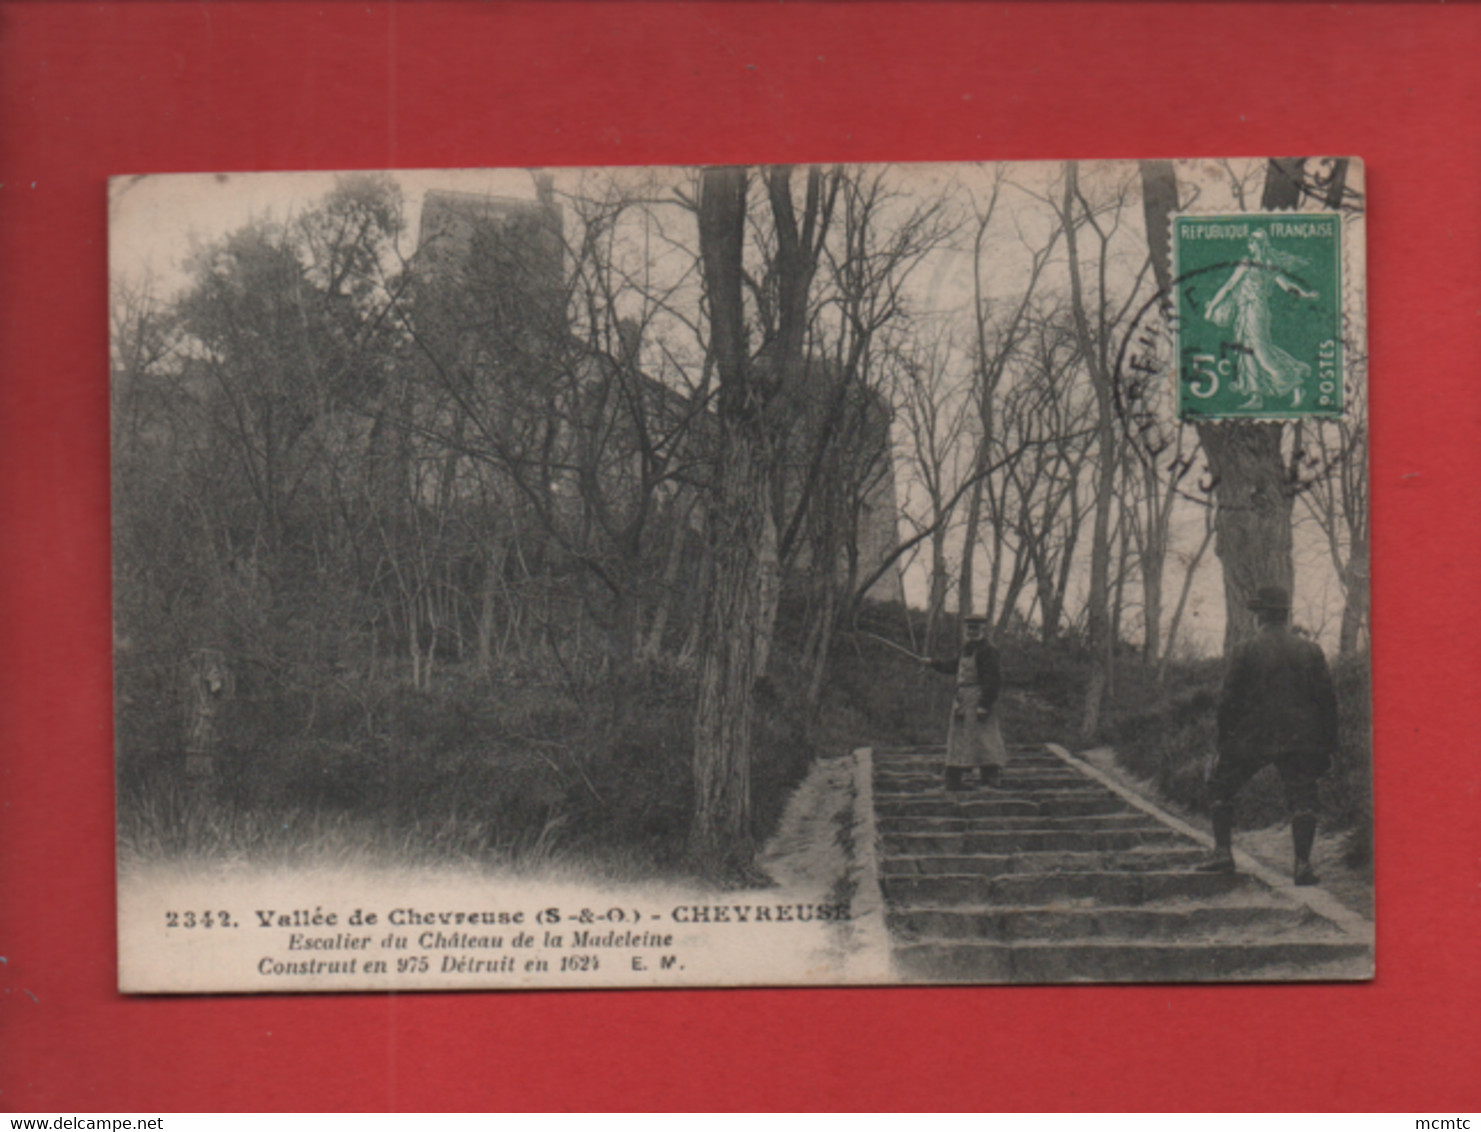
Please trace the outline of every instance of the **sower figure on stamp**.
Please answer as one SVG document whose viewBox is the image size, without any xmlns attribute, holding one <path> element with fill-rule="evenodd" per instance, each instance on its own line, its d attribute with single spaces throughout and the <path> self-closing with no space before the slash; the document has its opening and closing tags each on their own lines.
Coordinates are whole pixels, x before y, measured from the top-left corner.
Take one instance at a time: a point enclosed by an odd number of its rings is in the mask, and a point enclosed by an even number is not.
<svg viewBox="0 0 1481 1132">
<path fill-rule="evenodd" d="M 1315 836 L 1318 779 L 1330 769 L 1337 738 L 1337 704 L 1332 679 L 1323 653 L 1316 643 L 1296 637 L 1290 630 L 1290 597 L 1283 588 L 1262 586 L 1248 607 L 1256 613 L 1260 628 L 1254 638 L 1237 647 L 1228 664 L 1217 712 L 1218 751 L 1208 780 L 1215 844 L 1214 856 L 1201 868 L 1213 872 L 1233 872 L 1232 831 L 1235 798 L 1239 790 L 1267 763 L 1274 763 L 1281 777 L 1292 822 L 1296 885 L 1311 885 L 1318 880 L 1309 860 Z"/>
<path fill-rule="evenodd" d="M 1001 771 L 1009 759 L 1001 733 L 996 707 L 1001 684 L 1001 669 L 997 651 L 985 637 L 985 617 L 967 616 L 963 622 L 965 640 L 959 657 L 945 660 L 922 659 L 922 663 L 931 669 L 956 677 L 956 692 L 948 733 L 945 781 L 947 790 L 960 791 L 968 788 L 967 775 L 973 767 L 978 768 L 982 785 L 993 787 L 1001 786 Z"/>
</svg>

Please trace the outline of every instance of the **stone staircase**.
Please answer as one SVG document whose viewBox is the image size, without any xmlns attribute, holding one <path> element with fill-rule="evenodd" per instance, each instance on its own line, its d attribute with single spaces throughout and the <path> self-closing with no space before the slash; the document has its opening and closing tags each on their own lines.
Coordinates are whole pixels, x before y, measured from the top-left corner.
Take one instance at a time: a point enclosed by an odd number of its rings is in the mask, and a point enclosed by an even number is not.
<svg viewBox="0 0 1481 1132">
<path fill-rule="evenodd" d="M 1315 889 L 1299 890 L 1244 868 L 1237 874 L 1206 874 L 1193 870 L 1208 850 L 1175 820 L 1138 805 L 1076 764 L 1049 751 L 1020 749 L 1004 774 L 1004 788 L 948 793 L 943 789 L 941 750 L 875 751 L 872 780 L 879 872 L 896 972 L 903 979 L 936 982 L 1026 983 L 1366 978 L 1372 975 L 1372 945 L 1361 920 Z"/>
</svg>

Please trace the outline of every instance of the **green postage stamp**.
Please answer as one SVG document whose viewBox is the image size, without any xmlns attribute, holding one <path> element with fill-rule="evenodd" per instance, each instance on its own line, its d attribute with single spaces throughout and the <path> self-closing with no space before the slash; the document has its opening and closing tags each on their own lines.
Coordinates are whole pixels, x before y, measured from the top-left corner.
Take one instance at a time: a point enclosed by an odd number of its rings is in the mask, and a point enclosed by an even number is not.
<svg viewBox="0 0 1481 1132">
<path fill-rule="evenodd" d="M 1339 416 L 1343 413 L 1342 280 L 1342 216 L 1336 213 L 1270 212 L 1177 216 L 1173 224 L 1173 272 L 1177 283 L 1177 405 L 1181 419 L 1286 419 Z"/>
</svg>

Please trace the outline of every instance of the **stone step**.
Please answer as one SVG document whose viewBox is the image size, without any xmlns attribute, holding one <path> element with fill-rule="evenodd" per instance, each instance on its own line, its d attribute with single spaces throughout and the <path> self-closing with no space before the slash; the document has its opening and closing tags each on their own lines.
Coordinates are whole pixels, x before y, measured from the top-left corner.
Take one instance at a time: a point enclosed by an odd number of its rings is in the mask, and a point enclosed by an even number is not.
<svg viewBox="0 0 1481 1132">
<path fill-rule="evenodd" d="M 947 817 L 956 818 L 968 817 L 1029 816 L 1043 812 L 1040 803 L 1027 796 L 1009 796 L 988 790 L 969 794 L 932 797 L 893 795 L 888 799 L 876 799 L 875 812 L 878 819 Z"/>
<path fill-rule="evenodd" d="M 944 753 L 933 757 L 890 761 L 874 760 L 872 765 L 875 775 L 886 774 L 903 775 L 941 773 L 947 765 L 946 757 Z M 1010 757 L 1004 769 L 1035 773 L 1064 773 L 1079 774 L 1078 769 L 1058 759 L 1033 759 L 1018 757 Z"/>
<path fill-rule="evenodd" d="M 1096 815 L 1129 811 L 1130 807 L 1119 797 L 1104 791 L 1054 799 L 1041 795 L 1011 795 L 996 791 L 978 790 L 964 795 L 932 796 L 897 795 L 876 800 L 875 812 L 879 819 L 914 816 L 929 817 L 979 817 L 1041 814 L 1048 816 Z"/>
<path fill-rule="evenodd" d="M 1337 928 L 1302 905 L 1206 905 L 1186 904 L 1174 907 L 1089 909 L 1023 906 L 942 909 L 920 908 L 888 914 L 888 924 L 902 942 L 925 943 L 967 940 L 1002 943 L 1024 941 L 1052 942 L 1082 939 L 1148 941 L 1255 942 L 1301 933 L 1307 940 L 1341 934 Z"/>
<path fill-rule="evenodd" d="M 1031 802 L 1041 805 L 1058 805 L 1065 802 L 1074 806 L 1089 803 L 1104 804 L 1111 800 L 1124 807 L 1125 803 L 1114 794 L 1100 787 L 1089 785 L 1070 785 L 1053 789 L 1020 790 L 1015 788 L 988 788 L 977 786 L 962 792 L 948 792 L 940 781 L 932 788 L 881 789 L 876 787 L 874 794 L 877 806 L 889 807 L 897 804 L 922 803 L 965 805 L 975 802 Z"/>
<path fill-rule="evenodd" d="M 1021 790 L 1063 788 L 1072 786 L 1093 784 L 1085 776 L 1073 771 L 1018 769 L 1010 767 L 1001 772 L 1001 780 L 1005 788 Z M 874 780 L 877 788 L 901 790 L 912 789 L 935 789 L 945 781 L 944 769 L 894 772 L 876 770 Z M 969 777 L 969 781 L 976 779 L 975 773 Z"/>
<path fill-rule="evenodd" d="M 1041 827 L 993 832 L 973 832 L 932 834 L 884 833 L 882 839 L 884 851 L 888 854 L 912 854 L 940 853 L 952 855 L 991 853 L 1048 851 L 1088 851 L 1132 849 L 1142 845 L 1170 841 L 1180 836 L 1166 827 L 1144 830 L 1115 830 L 1103 832 L 1047 829 Z"/>
<path fill-rule="evenodd" d="M 940 759 L 945 757 L 946 748 L 943 744 L 926 747 L 898 748 L 873 748 L 873 758 L 876 763 L 903 760 L 919 760 Z M 1041 745 L 1005 744 L 1011 758 L 1032 758 L 1057 760 Z"/>
<path fill-rule="evenodd" d="M 1343 965 L 1346 970 L 1328 976 L 1358 978 L 1371 971 L 1371 951 L 1365 943 L 1333 939 L 1304 940 L 1292 938 L 1273 942 L 1208 942 L 1078 941 L 1059 943 L 922 943 L 899 946 L 894 953 L 898 970 L 908 978 L 938 982 L 1008 982 L 1017 983 L 1210 981 L 1259 978 L 1276 969 L 1309 970 L 1325 965 Z"/>
<path fill-rule="evenodd" d="M 1094 815 L 1052 816 L 1039 813 L 1020 815 L 958 816 L 925 816 L 877 817 L 877 828 L 884 834 L 940 834 L 1009 832 L 1020 830 L 1064 831 L 1094 833 L 1113 831 L 1166 832 L 1167 827 L 1139 811 Z"/>
<path fill-rule="evenodd" d="M 934 982 L 1014 982 L 1018 983 L 1210 981 L 1288 977 L 1360 978 L 1372 975 L 1372 946 L 1248 874 L 1207 874 L 1195 870 L 1208 851 L 1040 748 L 1016 750 L 999 790 L 980 786 L 961 792 L 944 791 L 944 751 L 934 748 L 875 753 L 873 789 L 880 852 L 878 866 L 897 968 L 902 977 Z"/>
<path fill-rule="evenodd" d="M 979 874 L 903 875 L 884 873 L 880 879 L 888 903 L 897 910 L 920 905 L 1057 905 L 1073 901 L 1086 905 L 1135 906 L 1168 899 L 1215 899 L 1236 894 L 1243 896 L 1270 891 L 1249 875 L 1156 870 L 1141 872 L 1016 873 L 996 876 Z"/>
<path fill-rule="evenodd" d="M 944 752 L 935 755 L 888 759 L 875 758 L 873 765 L 876 773 L 938 773 L 944 768 L 946 756 Z M 1066 771 L 1078 773 L 1064 762 L 1051 756 L 1030 757 L 1010 756 L 1008 768 L 1046 772 L 1051 771 Z"/>
<path fill-rule="evenodd" d="M 999 876 L 1013 874 L 1100 872 L 1133 872 L 1189 870 L 1205 859 L 1208 851 L 1196 845 L 1161 847 L 1125 851 L 1016 853 L 959 856 L 930 854 L 920 855 L 882 856 L 878 862 L 881 875 L 968 875 Z"/>
<path fill-rule="evenodd" d="M 980 800 L 1040 800 L 1046 797 L 1055 799 L 1070 798 L 1087 799 L 1116 796 L 1111 792 L 1084 780 L 1066 780 L 1049 783 L 1026 782 L 1008 777 L 995 786 L 986 786 L 970 777 L 962 790 L 948 791 L 943 776 L 909 782 L 875 783 L 874 794 L 882 802 L 941 800 L 959 801 Z"/>
</svg>

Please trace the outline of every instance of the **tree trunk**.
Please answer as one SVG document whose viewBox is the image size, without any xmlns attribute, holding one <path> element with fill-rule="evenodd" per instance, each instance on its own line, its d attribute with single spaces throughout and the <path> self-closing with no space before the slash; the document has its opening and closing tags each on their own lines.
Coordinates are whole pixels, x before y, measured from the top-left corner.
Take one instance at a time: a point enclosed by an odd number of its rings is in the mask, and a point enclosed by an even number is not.
<svg viewBox="0 0 1481 1132">
<path fill-rule="evenodd" d="M 1055 579 L 1054 572 L 1041 545 L 1031 548 L 1037 599 L 1041 615 L 1041 640 L 1046 645 L 1052 643 L 1057 636 L 1059 627 L 1059 610 L 1055 595 Z"/>
<path fill-rule="evenodd" d="M 1216 552 L 1223 568 L 1226 612 L 1225 655 L 1255 632 L 1255 619 L 1246 605 L 1261 585 L 1279 585 L 1291 592 L 1294 575 L 1291 522 L 1293 500 L 1281 455 L 1283 427 L 1278 423 L 1200 422 L 1197 427 L 1215 486 L 1216 514 Z M 1146 161 L 1141 164 L 1146 224 L 1154 269 L 1161 292 L 1171 296 L 1170 217 L 1179 205 L 1173 164 L 1166 161 Z M 1271 161 L 1262 198 L 1263 210 L 1295 207 L 1301 191 L 1284 164 Z"/>
<path fill-rule="evenodd" d="M 1144 559 L 1142 565 L 1143 587 L 1144 623 L 1143 659 L 1149 665 L 1155 665 L 1159 659 L 1162 611 L 1163 558 Z"/>
<path fill-rule="evenodd" d="M 1113 595 L 1110 602 L 1111 616 L 1109 635 L 1112 656 L 1122 637 L 1122 617 L 1124 605 L 1124 595 L 1129 557 L 1129 541 L 1126 534 L 1124 521 L 1118 521 L 1118 532 L 1112 537 L 1118 547 Z"/>
<path fill-rule="evenodd" d="M 958 616 L 964 617 L 974 612 L 974 558 L 976 544 L 978 540 L 984 476 L 979 475 L 970 490 L 958 588 Z M 984 440 L 984 454 L 978 466 L 979 472 L 987 463 Z"/>
<path fill-rule="evenodd" d="M 1010 628 L 1018 602 L 1028 581 L 1031 565 L 1031 554 L 1022 540 L 1016 549 L 1007 587 L 993 623 L 1000 639 Z"/>
<path fill-rule="evenodd" d="M 694 739 L 695 805 L 689 847 L 698 864 L 711 876 L 731 877 L 749 870 L 753 852 L 750 828 L 750 742 L 754 686 L 760 672 L 763 605 L 760 552 L 769 517 L 765 506 L 767 477 L 759 446 L 745 428 L 723 436 L 719 491 L 711 518 L 712 572 L 703 628 Z"/>
<path fill-rule="evenodd" d="M 692 500 L 686 504 L 676 503 L 673 509 L 673 529 L 661 579 L 657 605 L 640 655 L 647 660 L 654 660 L 661 655 L 671 613 L 678 598 L 680 570 L 684 560 L 684 550 L 688 541 L 690 517 L 693 505 Z"/>
<path fill-rule="evenodd" d="M 1098 462 L 1087 612 L 1086 642 L 1095 666 L 1087 692 L 1080 734 L 1089 739 L 1098 725 L 1101 701 L 1109 682 L 1110 612 L 1109 608 L 1110 540 L 1110 519 L 1114 495 L 1116 468 L 1116 439 L 1110 378 L 1104 367 L 1104 342 L 1091 333 L 1088 312 L 1080 275 L 1077 228 L 1073 213 L 1078 201 L 1078 166 L 1074 161 L 1066 164 L 1063 216 L 1071 287 L 1072 309 L 1079 347 L 1094 388 L 1097 407 L 1096 431 Z M 1104 303 L 1104 294 L 1097 297 L 1097 302 Z"/>
<path fill-rule="evenodd" d="M 1345 600 L 1339 635 L 1339 655 L 1347 656 L 1357 651 L 1363 626 L 1366 619 L 1369 601 L 1369 550 L 1365 540 L 1350 547 L 1348 563 L 1344 572 Z"/>
<path fill-rule="evenodd" d="M 750 824 L 750 737 L 763 612 L 762 573 L 771 494 L 758 393 L 751 383 L 743 322 L 742 261 L 746 207 L 746 172 L 738 168 L 717 168 L 703 172 L 698 214 L 701 260 L 710 316 L 710 341 L 719 381 L 719 448 L 707 530 L 711 562 L 710 587 L 706 596 L 694 730 L 695 804 L 688 850 L 703 873 L 725 879 L 749 873 L 753 852 Z"/>
<path fill-rule="evenodd" d="M 1201 424 L 1198 428 L 1216 487 L 1216 553 L 1223 567 L 1226 613 L 1225 652 L 1254 635 L 1257 622 L 1247 605 L 1260 586 L 1277 585 L 1291 592 L 1294 575 L 1292 555 L 1292 522 L 1293 498 L 1281 453 L 1283 426 L 1277 423 L 1224 422 Z"/>
<path fill-rule="evenodd" d="M 930 588 L 925 637 L 925 651 L 931 656 L 938 655 L 938 648 L 943 648 L 938 639 L 949 582 L 949 571 L 945 548 L 945 526 L 943 524 L 931 537 L 931 565 Z"/>
<path fill-rule="evenodd" d="M 1002 510 L 990 486 L 987 491 L 990 512 L 989 521 L 992 530 L 991 557 L 986 584 L 986 600 L 983 613 L 992 624 L 997 616 L 997 601 L 1002 574 L 1002 562 L 1004 554 L 1004 526 Z M 1010 592 L 1003 613 L 1004 621 L 1010 614 L 1010 607 L 1016 595 L 1010 582 Z"/>
<path fill-rule="evenodd" d="M 1168 665 L 1171 658 L 1186 605 L 1198 567 L 1215 533 L 1215 527 L 1210 523 L 1198 550 L 1190 561 L 1183 582 L 1168 628 L 1165 645 L 1157 671 L 1157 681 L 1159 685 L 1164 682 Z"/>
<path fill-rule="evenodd" d="M 961 574 L 957 580 L 957 618 L 963 618 L 973 612 L 973 605 L 977 596 L 973 592 L 973 561 L 977 548 L 977 537 L 982 519 L 982 481 L 980 477 L 972 486 L 972 492 L 967 499 L 967 529 L 961 540 Z"/>
<path fill-rule="evenodd" d="M 1157 665 L 1161 649 L 1162 599 L 1170 517 L 1170 512 L 1159 499 L 1157 478 L 1153 467 L 1143 466 L 1141 470 L 1146 497 L 1147 508 L 1145 538 L 1139 557 L 1143 594 L 1143 659 L 1147 665 Z"/>
<path fill-rule="evenodd" d="M 807 644 L 804 656 L 807 666 L 807 704 L 814 709 L 820 702 L 838 618 L 837 614 L 839 590 L 829 579 L 820 587 L 822 592 L 815 597 L 816 604 L 806 638 Z"/>
<path fill-rule="evenodd" d="M 779 550 L 779 538 L 774 509 L 764 508 L 761 515 L 755 564 L 759 597 L 758 614 L 754 628 L 755 644 L 755 679 L 761 679 L 767 673 L 781 597 L 782 577 Z M 770 484 L 776 478 L 769 473 L 772 463 L 769 449 L 758 440 L 758 461 L 761 466 L 759 483 Z"/>
<path fill-rule="evenodd" d="M 492 675 L 494 667 L 494 651 L 493 642 L 496 623 L 497 593 L 499 582 L 503 572 L 506 547 L 501 543 L 497 549 L 491 548 L 486 555 L 485 572 L 480 598 L 480 612 L 477 636 L 477 668 L 483 675 Z"/>
</svg>

